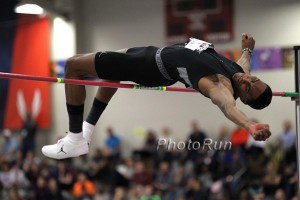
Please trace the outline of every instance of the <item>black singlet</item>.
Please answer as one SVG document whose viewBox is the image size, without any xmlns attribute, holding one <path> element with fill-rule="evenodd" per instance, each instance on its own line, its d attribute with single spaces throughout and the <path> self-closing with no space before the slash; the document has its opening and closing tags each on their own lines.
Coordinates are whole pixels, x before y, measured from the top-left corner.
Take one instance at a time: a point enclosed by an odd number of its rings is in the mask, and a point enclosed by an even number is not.
<svg viewBox="0 0 300 200">
<path fill-rule="evenodd" d="M 209 48 L 205 50 L 200 53 L 191 50 L 184 47 L 184 44 L 177 44 L 179 45 L 174 45 L 163 48 L 161 52 L 161 58 L 164 66 L 170 75 L 172 79 L 179 81 L 183 83 L 188 87 L 193 88 L 201 92 L 198 85 L 199 80 L 203 77 L 214 74 L 219 74 L 223 75 L 232 81 L 232 77 L 234 74 L 239 72 L 244 73 L 243 69 L 239 65 L 232 61 L 219 54 L 213 49 Z"/>
</svg>

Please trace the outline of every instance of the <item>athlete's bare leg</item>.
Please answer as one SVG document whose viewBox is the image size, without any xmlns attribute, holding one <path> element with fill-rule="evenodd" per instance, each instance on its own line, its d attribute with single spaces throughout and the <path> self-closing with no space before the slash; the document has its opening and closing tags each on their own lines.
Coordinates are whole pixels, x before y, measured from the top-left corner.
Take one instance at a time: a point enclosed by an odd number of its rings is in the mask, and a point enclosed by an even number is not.
<svg viewBox="0 0 300 200">
<path fill-rule="evenodd" d="M 69 118 L 69 131 L 67 136 L 60 140 L 56 144 L 44 146 L 42 149 L 43 154 L 49 157 L 57 159 L 62 159 L 66 158 L 79 156 L 88 153 L 88 140 L 86 140 L 82 131 L 83 123 L 83 114 L 84 102 L 86 97 L 86 93 L 85 86 L 80 85 L 65 84 L 65 91 L 66 101 Z M 65 67 L 65 78 L 74 79 L 83 79 L 87 76 L 96 76 L 98 75 L 95 68 L 95 55 L 93 52 L 92 54 L 76 55 L 67 60 Z M 100 104 L 103 108 L 100 113 L 99 117 L 105 108 L 107 104 L 110 100 L 117 90 L 116 88 L 103 88 L 99 87 L 95 99 L 97 102 L 97 107 Z M 89 124 L 93 128 L 85 132 L 89 133 L 84 135 L 90 137 L 93 130 L 94 124 Z M 97 109 L 93 109 L 92 116 L 94 122 L 97 117 L 95 119 L 95 113 L 97 116 Z M 126 50 L 121 50 L 120 53 L 126 53 Z"/>
<path fill-rule="evenodd" d="M 86 76 L 97 76 L 97 74 L 95 68 L 94 59 L 95 61 L 95 53 L 90 54 L 78 55 L 77 55 L 70 58 L 66 61 L 65 68 L 65 78 L 76 79 L 82 79 Z M 81 105 L 84 103 L 86 95 L 85 86 L 83 85 L 77 85 L 65 84 L 65 90 L 66 100 L 67 104 L 74 105 Z"/>
<path fill-rule="evenodd" d="M 77 79 L 82 79 L 87 76 L 97 76 L 97 73 L 95 69 L 95 53 L 91 53 L 93 54 L 78 55 L 74 56 L 67 60 L 65 67 L 65 76 L 66 78 Z M 75 105 L 79 105 L 83 104 L 86 96 L 85 86 L 81 85 L 74 85 L 66 84 L 65 89 L 66 97 L 66 101 L 68 104 Z M 99 87 L 97 92 L 96 94 L 96 98 L 100 101 L 107 103 L 108 103 L 117 90 L 117 88 L 116 88 Z M 122 53 L 126 53 L 127 49 L 123 49 L 116 52 Z"/>
<path fill-rule="evenodd" d="M 67 135 L 55 144 L 51 145 L 47 145 L 42 148 L 42 151 L 45 156 L 56 159 L 63 159 L 71 157 L 76 157 L 88 153 L 89 149 L 87 141 L 84 139 L 82 131 L 83 114 L 84 110 L 84 103 L 86 95 L 85 86 L 81 85 L 77 85 L 65 84 L 65 91 L 66 103 L 69 119 L 69 131 Z M 94 64 L 95 54 L 85 54 L 83 55 L 77 55 L 70 58 L 66 61 L 65 68 L 65 78 L 74 79 L 82 79 L 86 76 L 95 76 L 97 75 Z"/>
</svg>

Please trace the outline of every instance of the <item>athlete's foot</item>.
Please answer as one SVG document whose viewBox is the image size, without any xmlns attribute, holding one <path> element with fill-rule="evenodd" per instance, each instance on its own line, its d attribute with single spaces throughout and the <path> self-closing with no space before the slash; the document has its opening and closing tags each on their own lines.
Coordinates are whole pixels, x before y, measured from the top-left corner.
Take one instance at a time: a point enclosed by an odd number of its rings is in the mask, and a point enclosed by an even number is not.
<svg viewBox="0 0 300 200">
<path fill-rule="evenodd" d="M 84 138 L 82 133 L 75 133 L 77 134 L 72 133 L 68 133 L 65 137 L 59 140 L 56 144 L 43 146 L 42 151 L 43 154 L 48 157 L 56 159 L 63 159 L 73 157 L 77 157 L 84 154 L 87 154 L 89 150 L 88 144 L 86 140 Z"/>
<path fill-rule="evenodd" d="M 96 125 L 93 125 L 85 121 L 84 120 L 82 128 L 83 132 L 83 136 L 86 140 L 88 143 L 89 145 L 91 141 L 91 137 L 93 133 L 95 126 Z"/>
</svg>

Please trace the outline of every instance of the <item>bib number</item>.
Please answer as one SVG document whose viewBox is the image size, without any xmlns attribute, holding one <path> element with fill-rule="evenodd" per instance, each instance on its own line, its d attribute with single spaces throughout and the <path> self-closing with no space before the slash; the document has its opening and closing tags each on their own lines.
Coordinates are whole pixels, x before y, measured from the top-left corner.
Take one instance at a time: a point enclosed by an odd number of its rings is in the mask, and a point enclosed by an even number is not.
<svg viewBox="0 0 300 200">
<path fill-rule="evenodd" d="M 208 48 L 213 48 L 213 45 L 212 44 L 205 41 L 193 38 L 190 38 L 188 43 L 186 44 L 185 48 L 187 48 L 191 50 L 196 51 L 200 53 Z"/>
</svg>

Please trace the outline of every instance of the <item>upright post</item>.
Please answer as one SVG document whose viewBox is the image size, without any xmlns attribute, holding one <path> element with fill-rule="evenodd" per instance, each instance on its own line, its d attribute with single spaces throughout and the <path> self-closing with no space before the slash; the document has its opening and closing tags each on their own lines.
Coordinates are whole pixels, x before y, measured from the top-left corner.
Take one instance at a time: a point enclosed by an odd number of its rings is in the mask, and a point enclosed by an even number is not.
<svg viewBox="0 0 300 200">
<path fill-rule="evenodd" d="M 298 94 L 298 98 L 295 99 L 295 107 L 296 121 L 296 125 L 297 143 L 296 147 L 297 149 L 297 164 L 298 182 L 298 187 L 297 185 L 298 191 L 298 199 L 300 199 L 300 158 L 299 160 L 300 156 L 300 114 L 299 103 L 300 97 Z M 299 95 L 300 81 L 299 83 L 300 72 L 299 68 L 300 64 L 300 46 L 294 46 L 295 58 L 295 88 Z"/>
</svg>

